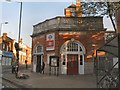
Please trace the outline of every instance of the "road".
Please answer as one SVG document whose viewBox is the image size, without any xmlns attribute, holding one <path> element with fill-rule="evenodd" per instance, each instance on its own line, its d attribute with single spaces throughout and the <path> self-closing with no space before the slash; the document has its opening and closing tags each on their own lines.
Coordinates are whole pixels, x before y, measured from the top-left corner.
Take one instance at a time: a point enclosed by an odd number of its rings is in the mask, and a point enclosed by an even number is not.
<svg viewBox="0 0 120 90">
<path fill-rule="evenodd" d="M 20 86 L 15 84 L 8 81 L 3 78 L 2 77 L 2 82 L 1 81 L 0 84 L 2 83 L 2 89 L 3 88 L 20 88 Z M 2 66 L 2 72 L 1 77 L 5 72 L 6 73 L 10 73 L 11 71 L 11 66 Z M 20 68 L 20 70 L 25 69 L 25 65 L 21 65 Z M 0 76 L 0 80 L 1 78 Z"/>
<path fill-rule="evenodd" d="M 19 87 L 3 79 L 2 80 L 2 88 L 19 88 Z"/>
<path fill-rule="evenodd" d="M 42 74 L 38 73 L 31 72 L 31 68 L 27 70 L 24 68 L 19 70 L 23 73 L 25 73 L 31 77 L 28 79 L 16 79 L 14 74 L 12 74 L 10 69 L 9 68 L 5 68 L 4 70 L 3 68 L 3 78 L 9 81 L 10 83 L 3 82 L 3 85 L 6 87 L 7 84 L 7 87 L 12 87 L 16 86 L 14 87 L 27 88 L 96 88 L 96 76 L 94 74 L 78 75 L 61 75 L 57 76 L 51 75 L 50 77 L 49 73 Z"/>
</svg>

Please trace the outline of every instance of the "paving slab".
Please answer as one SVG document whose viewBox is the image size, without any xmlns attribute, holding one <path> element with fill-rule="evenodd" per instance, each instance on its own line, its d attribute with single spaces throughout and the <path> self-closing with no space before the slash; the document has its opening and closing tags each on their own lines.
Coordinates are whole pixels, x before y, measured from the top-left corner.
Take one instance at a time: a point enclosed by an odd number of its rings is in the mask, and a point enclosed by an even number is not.
<svg viewBox="0 0 120 90">
<path fill-rule="evenodd" d="M 10 73 L 12 72 L 6 73 L 3 74 L 3 78 L 4 78 L 10 81 L 18 84 L 25 87 L 26 88 L 96 88 L 96 76 L 94 74 L 80 75 L 62 75 L 56 76 L 47 74 L 43 74 L 32 72 L 29 70 L 24 70 L 19 73 L 25 73 L 30 76 L 29 79 L 17 79 L 15 78 L 15 74 Z"/>
</svg>

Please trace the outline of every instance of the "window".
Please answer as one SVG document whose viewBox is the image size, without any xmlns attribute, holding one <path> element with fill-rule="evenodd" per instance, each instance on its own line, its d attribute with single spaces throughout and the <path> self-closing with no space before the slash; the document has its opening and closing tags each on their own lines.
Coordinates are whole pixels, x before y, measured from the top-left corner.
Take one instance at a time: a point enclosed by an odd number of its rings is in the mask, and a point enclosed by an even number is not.
<svg viewBox="0 0 120 90">
<path fill-rule="evenodd" d="M 37 49 L 37 53 L 43 52 L 42 51 L 42 46 L 38 46 Z"/>
<path fill-rule="evenodd" d="M 83 57 L 84 56 L 80 55 L 80 65 L 83 65 Z"/>
<path fill-rule="evenodd" d="M 79 47 L 80 51 L 82 51 L 82 49 L 83 48 Z"/>
<path fill-rule="evenodd" d="M 67 51 L 77 51 L 75 52 L 80 51 L 82 51 L 82 48 L 77 46 L 80 46 L 78 44 L 74 42 L 71 42 L 67 44 Z"/>
<path fill-rule="evenodd" d="M 9 48 L 7 44 L 5 43 L 3 43 L 3 49 L 4 51 L 8 51 Z"/>
<path fill-rule="evenodd" d="M 40 44 L 39 46 L 36 46 L 34 50 L 34 53 L 39 53 L 43 52 L 43 48 Z"/>
<path fill-rule="evenodd" d="M 84 54 L 85 53 L 85 49 L 83 45 L 81 45 L 83 44 L 78 42 L 80 41 L 73 40 L 69 40 L 71 41 L 66 41 L 62 46 L 60 50 L 60 53 L 66 53 L 64 52 L 71 53 L 73 54 L 74 53 L 82 54 L 83 53 Z"/>
<path fill-rule="evenodd" d="M 63 63 L 61 64 L 66 65 L 65 56 L 64 54 L 63 57 Z"/>
<path fill-rule="evenodd" d="M 55 53 L 50 53 L 52 54 L 47 54 L 47 64 L 49 64 L 50 59 L 50 55 L 51 56 L 55 55 Z"/>
</svg>

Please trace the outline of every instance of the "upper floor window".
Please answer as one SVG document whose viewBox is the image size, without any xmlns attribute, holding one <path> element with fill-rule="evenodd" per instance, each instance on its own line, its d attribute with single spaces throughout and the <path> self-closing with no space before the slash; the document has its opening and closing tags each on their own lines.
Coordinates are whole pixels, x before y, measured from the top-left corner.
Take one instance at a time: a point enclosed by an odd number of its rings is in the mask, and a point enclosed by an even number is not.
<svg viewBox="0 0 120 90">
<path fill-rule="evenodd" d="M 9 46 L 5 43 L 3 43 L 3 50 L 5 51 L 9 51 Z"/>
</svg>

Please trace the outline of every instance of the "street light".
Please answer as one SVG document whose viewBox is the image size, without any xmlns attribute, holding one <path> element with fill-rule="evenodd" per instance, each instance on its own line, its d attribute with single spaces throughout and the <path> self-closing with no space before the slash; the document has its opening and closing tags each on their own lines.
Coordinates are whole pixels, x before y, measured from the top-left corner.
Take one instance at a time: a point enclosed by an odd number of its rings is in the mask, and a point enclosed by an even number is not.
<svg viewBox="0 0 120 90">
<path fill-rule="evenodd" d="M 22 2 L 18 2 L 20 3 L 20 13 L 19 22 L 19 26 L 18 39 L 18 44 L 17 42 L 18 46 L 16 49 L 17 62 L 18 66 L 16 75 L 18 73 L 19 69 L 19 49 L 20 51 L 19 44 L 21 31 L 21 27 L 22 15 Z M 17 49 L 18 47 L 18 51 Z"/>
<path fill-rule="evenodd" d="M 17 58 L 17 62 L 18 68 L 17 66 L 16 78 L 19 70 L 19 49 L 20 51 L 19 44 L 21 31 L 21 27 L 22 15 L 22 2 L 18 2 L 16 3 L 20 3 L 20 10 L 19 15 L 20 13 L 19 18 L 19 27 L 18 31 L 19 29 L 18 34 L 18 43 L 15 43 L 16 53 Z M 12 2 L 11 0 L 7 0 L 5 1 Z"/>
<path fill-rule="evenodd" d="M 20 13 L 19 18 L 19 26 L 18 39 L 18 44 L 20 40 L 21 28 L 21 23 L 22 19 L 21 21 L 22 17 L 22 2 L 18 2 L 16 1 L 14 2 L 20 3 L 20 10 L 19 15 Z M 8 2 L 12 2 L 12 0 L 5 0 Z"/>
<path fill-rule="evenodd" d="M 19 24 L 19 29 L 18 40 L 18 44 L 20 40 L 21 27 L 21 23 L 22 15 L 22 2 L 20 2 L 20 11 Z"/>
<path fill-rule="evenodd" d="M 8 24 L 8 22 L 3 22 L 5 23 L 0 23 L 0 35 L 1 37 L 2 25 L 4 24 Z"/>
</svg>

